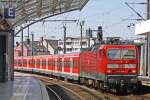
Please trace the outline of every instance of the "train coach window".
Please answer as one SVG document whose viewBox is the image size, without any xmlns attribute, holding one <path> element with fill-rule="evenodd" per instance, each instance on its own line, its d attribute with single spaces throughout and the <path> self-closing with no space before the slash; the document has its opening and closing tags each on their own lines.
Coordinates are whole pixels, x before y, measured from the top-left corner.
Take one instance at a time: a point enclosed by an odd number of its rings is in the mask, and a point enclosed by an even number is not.
<svg viewBox="0 0 150 100">
<path fill-rule="evenodd" d="M 70 65 L 69 61 L 65 61 L 64 64 L 65 67 L 70 67 Z"/>
<path fill-rule="evenodd" d="M 40 60 L 37 60 L 36 63 L 38 65 L 40 65 Z"/>
<path fill-rule="evenodd" d="M 30 60 L 30 64 L 33 64 L 33 62 L 34 61 Z"/>
<path fill-rule="evenodd" d="M 46 61 L 44 59 L 42 62 L 42 65 L 46 66 Z"/>
<path fill-rule="evenodd" d="M 67 67 L 70 67 L 71 62 L 69 61 L 67 61 Z"/>
<path fill-rule="evenodd" d="M 66 68 L 66 61 L 64 61 L 64 65 Z"/>
<path fill-rule="evenodd" d="M 62 61 L 59 61 L 59 67 L 62 67 Z"/>
<path fill-rule="evenodd" d="M 19 59 L 18 64 L 20 67 L 22 63 Z"/>
<path fill-rule="evenodd" d="M 31 61 L 33 62 L 33 65 L 35 65 L 35 60 Z"/>
<path fill-rule="evenodd" d="M 32 64 L 32 60 L 29 60 L 29 64 Z"/>
<path fill-rule="evenodd" d="M 27 64 L 27 61 L 25 60 L 23 60 L 23 64 Z"/>
<path fill-rule="evenodd" d="M 55 60 L 53 60 L 52 65 L 53 66 L 55 66 Z"/>
<path fill-rule="evenodd" d="M 70 66 L 69 65 L 67 60 L 66 63 L 66 67 Z"/>
<path fill-rule="evenodd" d="M 77 61 L 75 59 L 73 62 L 73 67 L 77 67 Z"/>
<path fill-rule="evenodd" d="M 29 63 L 30 65 L 30 61 L 29 59 Z"/>
<path fill-rule="evenodd" d="M 51 66 L 51 62 L 52 61 L 48 60 L 48 66 Z"/>
</svg>

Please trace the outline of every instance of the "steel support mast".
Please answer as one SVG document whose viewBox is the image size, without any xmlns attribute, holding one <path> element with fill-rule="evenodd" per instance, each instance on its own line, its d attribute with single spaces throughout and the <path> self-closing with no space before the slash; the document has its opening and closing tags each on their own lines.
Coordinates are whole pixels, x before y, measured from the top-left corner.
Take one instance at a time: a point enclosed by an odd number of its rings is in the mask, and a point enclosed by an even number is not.
<svg viewBox="0 0 150 100">
<path fill-rule="evenodd" d="M 147 37 L 146 40 L 147 38 L 146 45 L 146 66 L 148 70 L 148 75 L 150 78 L 150 34 L 147 34 L 146 37 Z M 147 20 L 149 20 L 150 18 L 150 0 L 147 0 Z"/>
</svg>

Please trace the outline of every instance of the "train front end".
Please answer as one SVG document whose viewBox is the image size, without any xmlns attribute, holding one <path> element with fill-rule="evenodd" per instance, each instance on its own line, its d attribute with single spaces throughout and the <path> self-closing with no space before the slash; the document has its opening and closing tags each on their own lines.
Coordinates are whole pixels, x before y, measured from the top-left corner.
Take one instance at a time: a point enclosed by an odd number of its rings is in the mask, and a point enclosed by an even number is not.
<svg viewBox="0 0 150 100">
<path fill-rule="evenodd" d="M 137 86 L 138 80 L 137 81 L 138 69 L 138 50 L 136 46 L 132 45 L 118 45 L 120 46 L 115 45 L 105 46 L 106 58 L 106 74 L 107 78 L 106 79 L 109 86 L 109 87 L 114 88 L 118 91 L 123 90 L 124 92 L 128 90 L 133 90 L 138 87 Z"/>
</svg>

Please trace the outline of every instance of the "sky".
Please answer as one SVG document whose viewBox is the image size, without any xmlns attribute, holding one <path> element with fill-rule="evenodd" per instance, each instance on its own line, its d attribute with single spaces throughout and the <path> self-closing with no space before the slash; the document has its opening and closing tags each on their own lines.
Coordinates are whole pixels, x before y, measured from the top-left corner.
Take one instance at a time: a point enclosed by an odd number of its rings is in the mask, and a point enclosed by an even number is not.
<svg viewBox="0 0 150 100">
<path fill-rule="evenodd" d="M 80 11 L 75 11 L 52 17 L 48 19 L 59 19 L 78 20 L 83 21 L 85 22 L 84 27 L 84 36 L 85 34 L 86 29 L 90 28 L 94 30 L 95 30 L 99 27 L 97 26 L 102 26 L 104 31 L 103 33 L 105 38 L 106 37 L 115 36 L 123 38 L 123 39 L 136 38 L 141 37 L 134 34 L 134 26 L 131 26 L 129 29 L 127 26 L 138 23 L 140 22 L 136 20 L 129 20 L 131 19 L 135 19 L 139 18 L 136 14 L 136 13 L 131 10 L 126 4 L 125 6 L 125 2 L 131 3 L 136 2 L 134 3 L 144 2 L 147 0 L 90 0 L 84 8 Z M 58 39 L 63 39 L 63 23 L 61 22 L 46 22 L 43 24 L 42 22 L 38 22 L 30 27 L 30 33 L 34 33 L 35 37 L 35 40 L 39 40 L 41 38 L 39 37 Z M 75 23 L 66 23 L 67 29 L 67 36 L 78 37 L 80 36 L 80 28 L 79 24 Z M 132 7 L 144 17 L 147 15 L 145 15 L 146 11 L 146 5 L 132 4 L 131 5 Z M 24 30 L 24 33 L 27 34 L 27 30 Z M 97 34 L 93 32 L 93 36 Z"/>
</svg>

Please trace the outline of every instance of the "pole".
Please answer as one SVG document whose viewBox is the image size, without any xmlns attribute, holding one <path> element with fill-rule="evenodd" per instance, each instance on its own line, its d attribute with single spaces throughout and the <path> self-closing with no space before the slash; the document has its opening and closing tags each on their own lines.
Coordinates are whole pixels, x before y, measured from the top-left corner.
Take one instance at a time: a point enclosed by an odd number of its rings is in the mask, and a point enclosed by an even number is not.
<svg viewBox="0 0 150 100">
<path fill-rule="evenodd" d="M 80 32 L 81 38 L 80 36 L 81 40 L 80 39 L 81 50 L 80 50 L 81 52 L 83 48 L 82 44 L 83 40 L 83 29 L 84 21 L 81 21 L 80 24 Z"/>
<path fill-rule="evenodd" d="M 148 76 L 150 77 L 150 67 L 149 69 L 150 62 L 150 45 L 149 47 L 150 41 L 150 35 L 147 34 L 146 39 L 147 37 L 146 46 L 146 68 L 148 72 Z M 147 0 L 147 20 L 149 20 L 150 18 L 150 0 Z"/>
<path fill-rule="evenodd" d="M 32 48 L 32 57 L 34 55 L 33 52 L 33 46 L 34 38 L 34 34 L 33 33 L 31 34 L 32 38 L 32 46 L 31 44 Z"/>
<path fill-rule="evenodd" d="M 89 28 L 88 32 L 89 30 L 88 35 L 88 49 L 90 49 L 90 41 L 91 29 Z"/>
<path fill-rule="evenodd" d="M 30 33 L 29 25 L 28 27 L 28 40 L 29 38 L 29 31 Z"/>
<path fill-rule="evenodd" d="M 64 55 L 66 52 L 66 25 L 63 26 L 64 30 Z"/>
<path fill-rule="evenodd" d="M 149 3 L 150 5 L 150 0 L 147 0 L 147 20 L 150 19 L 150 8 Z"/>
<path fill-rule="evenodd" d="M 24 45 L 23 40 L 23 31 L 22 29 L 21 36 L 21 44 L 22 42 L 21 49 L 21 56 L 25 56 L 23 54 L 23 43 Z M 21 28 L 22 28 L 22 27 L 21 26 Z"/>
<path fill-rule="evenodd" d="M 80 43 L 81 47 L 80 51 L 82 51 L 83 47 L 82 49 L 82 42 L 83 38 L 82 35 L 83 37 L 82 27 L 82 23 L 80 21 L 80 32 L 81 38 Z"/>
</svg>

